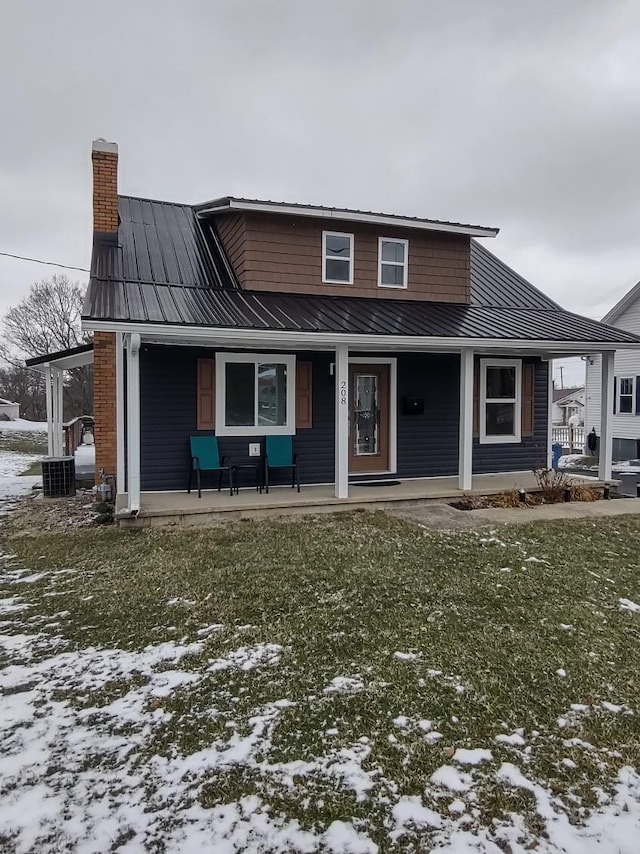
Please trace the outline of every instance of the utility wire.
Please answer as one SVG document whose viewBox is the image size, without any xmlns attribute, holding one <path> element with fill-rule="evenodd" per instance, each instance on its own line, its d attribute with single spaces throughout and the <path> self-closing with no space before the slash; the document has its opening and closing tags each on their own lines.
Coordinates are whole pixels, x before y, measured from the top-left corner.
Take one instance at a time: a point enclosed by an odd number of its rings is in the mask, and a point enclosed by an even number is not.
<svg viewBox="0 0 640 854">
<path fill-rule="evenodd" d="M 67 265 L 18 255 L 0 251 L 0 256 L 46 265 L 58 267 L 66 269 L 84 272 L 90 272 L 87 268 L 83 268 L 75 266 Z"/>
</svg>

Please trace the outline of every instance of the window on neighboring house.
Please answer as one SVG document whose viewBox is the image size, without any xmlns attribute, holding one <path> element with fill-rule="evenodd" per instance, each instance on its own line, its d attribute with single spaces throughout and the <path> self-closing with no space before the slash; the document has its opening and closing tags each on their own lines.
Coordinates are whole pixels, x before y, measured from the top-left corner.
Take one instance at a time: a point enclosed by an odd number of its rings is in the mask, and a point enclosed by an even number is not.
<svg viewBox="0 0 640 854">
<path fill-rule="evenodd" d="M 379 241 L 378 264 L 378 283 L 379 287 L 400 288 L 407 288 L 408 280 L 408 240 L 386 238 L 380 237 Z"/>
<path fill-rule="evenodd" d="M 482 359 L 481 363 L 480 384 L 480 443 L 513 443 L 521 441 L 521 390 L 522 364 L 520 360 L 494 359 L 496 360 Z"/>
<path fill-rule="evenodd" d="M 234 436 L 295 434 L 295 356 L 290 355 L 218 353 L 216 357 L 216 434 Z"/>
<path fill-rule="evenodd" d="M 635 378 L 620 378 L 618 381 L 618 401 L 617 412 L 621 414 L 634 414 L 635 410 L 634 402 L 635 400 Z"/>
<path fill-rule="evenodd" d="M 354 234 L 331 232 L 324 231 L 322 238 L 323 270 L 323 283 L 353 284 L 353 276 Z"/>
</svg>

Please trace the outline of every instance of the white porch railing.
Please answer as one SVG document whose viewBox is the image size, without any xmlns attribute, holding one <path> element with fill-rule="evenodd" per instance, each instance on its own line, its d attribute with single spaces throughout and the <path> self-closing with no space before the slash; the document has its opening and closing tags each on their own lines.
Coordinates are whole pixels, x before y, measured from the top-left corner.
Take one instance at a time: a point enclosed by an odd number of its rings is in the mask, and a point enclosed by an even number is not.
<svg viewBox="0 0 640 854">
<path fill-rule="evenodd" d="M 584 450 L 585 434 L 585 430 L 583 426 L 562 426 L 552 426 L 552 442 L 561 444 L 564 451 L 565 449 L 570 453 L 582 453 Z"/>
</svg>

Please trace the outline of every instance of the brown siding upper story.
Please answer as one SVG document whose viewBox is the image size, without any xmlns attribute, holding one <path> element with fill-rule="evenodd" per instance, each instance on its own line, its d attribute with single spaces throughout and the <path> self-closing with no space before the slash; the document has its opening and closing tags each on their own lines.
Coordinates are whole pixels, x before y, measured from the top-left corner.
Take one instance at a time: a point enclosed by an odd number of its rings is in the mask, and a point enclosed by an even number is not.
<svg viewBox="0 0 640 854">
<path fill-rule="evenodd" d="M 217 226 L 221 241 L 242 285 L 249 290 L 293 292 L 298 293 L 370 297 L 464 303 L 469 303 L 470 241 L 469 236 L 402 228 L 265 213 L 240 213 L 217 217 Z M 354 284 L 325 284 L 322 280 L 322 232 L 326 231 L 354 233 Z M 408 285 L 407 289 L 378 287 L 378 237 L 401 238 L 409 240 L 409 260 Z"/>
</svg>

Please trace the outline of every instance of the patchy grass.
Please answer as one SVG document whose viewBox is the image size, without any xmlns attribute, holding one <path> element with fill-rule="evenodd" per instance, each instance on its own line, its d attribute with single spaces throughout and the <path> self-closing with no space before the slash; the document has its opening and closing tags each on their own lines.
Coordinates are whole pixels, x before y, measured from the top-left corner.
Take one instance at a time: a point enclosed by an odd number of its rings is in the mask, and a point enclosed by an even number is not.
<svg viewBox="0 0 640 854">
<path fill-rule="evenodd" d="M 40 460 L 30 463 L 27 469 L 20 473 L 20 476 L 40 476 L 42 473 L 42 464 Z"/>
<path fill-rule="evenodd" d="M 16 694 L 15 666 L 29 662 L 16 686 L 27 695 L 37 686 L 38 702 L 21 738 L 29 739 L 41 715 L 50 728 L 40 741 L 52 755 L 35 776 L 60 800 L 60 811 L 77 818 L 76 834 L 93 834 L 101 811 L 119 817 L 119 832 L 157 850 L 174 850 L 185 837 L 197 848 L 196 823 L 219 845 L 222 826 L 243 840 L 243 850 L 388 850 L 419 851 L 468 831 L 518 851 L 553 837 L 553 821 L 541 806 L 544 797 L 568 828 L 588 821 L 589 811 L 606 803 L 622 769 L 640 766 L 638 651 L 640 614 L 620 606 L 621 599 L 640 603 L 640 521 L 631 518 L 539 524 L 485 534 L 433 535 L 386 514 L 357 512 L 302 520 L 241 522 L 213 529 L 132 531 L 94 529 L 9 538 L 0 595 L 0 612 L 8 642 L 0 661 Z M 31 768 L 5 782 L 0 808 L 5 810 L 35 772 Z M 91 780 L 99 780 L 110 804 L 92 808 L 85 803 Z M 468 765 L 459 749 L 491 751 L 487 760 Z M 358 847 L 332 847 L 335 834 L 356 834 Z M 3 746 L 9 756 L 21 744 L 12 728 Z M 62 849 L 64 825 L 46 825 Z M 512 782 L 518 768 L 534 789 Z M 259 836 L 260 821 L 278 836 Z M 13 825 L 0 823 L 9 844 Z M 402 820 L 400 806 L 408 809 L 411 820 Z"/>
<path fill-rule="evenodd" d="M 0 421 L 0 451 L 6 451 L 27 454 L 47 454 L 47 434 L 42 432 L 22 432 L 2 431 L 2 424 Z"/>
</svg>

